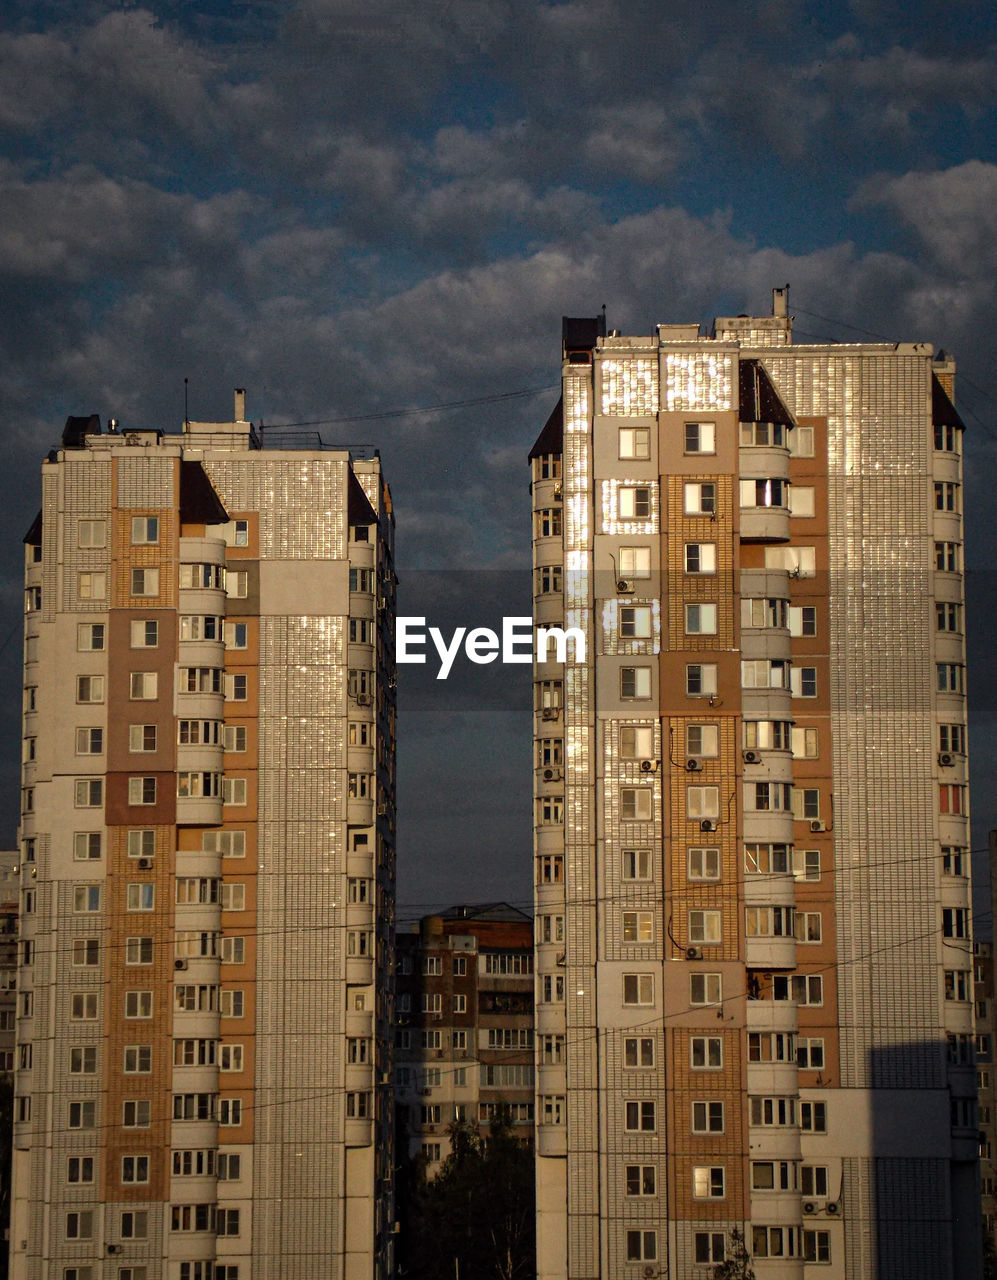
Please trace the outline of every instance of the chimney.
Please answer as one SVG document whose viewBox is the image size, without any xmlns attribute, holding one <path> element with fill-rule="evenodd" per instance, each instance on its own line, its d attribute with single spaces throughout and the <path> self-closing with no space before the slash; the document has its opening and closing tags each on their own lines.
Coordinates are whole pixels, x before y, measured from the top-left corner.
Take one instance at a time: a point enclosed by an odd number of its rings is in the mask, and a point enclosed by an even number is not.
<svg viewBox="0 0 997 1280">
<path fill-rule="evenodd" d="M 772 289 L 772 313 L 773 317 L 787 318 L 788 314 L 788 295 L 789 285 L 788 283 L 782 288 L 777 287 Z"/>
<path fill-rule="evenodd" d="M 244 388 L 236 388 L 234 391 L 234 421 L 238 423 L 245 422 L 245 404 L 246 392 Z"/>
</svg>

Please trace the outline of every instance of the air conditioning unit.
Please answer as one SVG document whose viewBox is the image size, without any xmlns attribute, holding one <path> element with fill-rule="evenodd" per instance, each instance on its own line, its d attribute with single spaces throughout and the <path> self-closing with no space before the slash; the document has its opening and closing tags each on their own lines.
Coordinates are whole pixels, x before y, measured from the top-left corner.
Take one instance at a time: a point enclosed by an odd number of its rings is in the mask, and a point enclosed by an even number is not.
<svg viewBox="0 0 997 1280">
<path fill-rule="evenodd" d="M 708 819 L 703 819 L 700 824 L 700 830 L 705 833 L 715 831 L 718 824 L 712 820 Z"/>
<path fill-rule="evenodd" d="M 362 706 L 367 706 L 371 705 L 372 699 L 370 694 L 362 692 L 358 692 L 355 697 L 356 704 Z"/>
<path fill-rule="evenodd" d="M 685 957 L 689 960 L 701 960 L 703 957 L 703 953 L 701 948 L 696 946 L 688 946 L 685 951 Z"/>
<path fill-rule="evenodd" d="M 953 754 L 948 752 L 940 752 L 938 755 L 938 762 L 941 767 L 952 767 L 955 763 L 955 759 Z"/>
<path fill-rule="evenodd" d="M 687 772 L 697 772 L 702 771 L 703 766 L 701 761 L 694 757 L 689 757 L 685 763 L 685 768 Z"/>
<path fill-rule="evenodd" d="M 558 708 L 547 707 L 542 710 L 542 720 L 547 721 L 554 721 L 558 719 L 560 714 Z"/>
<path fill-rule="evenodd" d="M 650 1280 L 657 1275 L 656 1269 L 653 1265 L 649 1264 L 643 1268 L 643 1275 L 646 1280 Z"/>
<path fill-rule="evenodd" d="M 154 864 L 152 859 L 144 857 L 139 859 L 137 865 L 140 870 L 148 870 L 152 869 Z"/>
<path fill-rule="evenodd" d="M 658 771 L 659 763 L 657 760 L 645 759 L 640 762 L 640 771 L 644 773 L 654 773 Z"/>
<path fill-rule="evenodd" d="M 826 823 L 820 820 L 812 820 L 810 823 L 810 831 L 814 833 L 821 833 L 826 832 L 827 828 Z"/>
<path fill-rule="evenodd" d="M 543 769 L 543 781 L 550 782 L 560 781 L 563 777 L 561 769 L 552 767 L 548 767 Z"/>
<path fill-rule="evenodd" d="M 563 491 L 561 482 L 554 485 L 553 492 L 553 498 L 556 500 L 561 500 Z"/>
<path fill-rule="evenodd" d="M 621 578 L 616 581 L 616 589 L 619 594 L 633 594 L 635 590 L 635 585 L 633 581 L 627 579 Z"/>
<path fill-rule="evenodd" d="M 179 957 L 174 960 L 174 966 L 175 970 L 186 970 L 188 966 L 188 962 L 186 958 Z"/>
<path fill-rule="evenodd" d="M 744 763 L 751 764 L 759 763 L 761 758 L 759 753 L 756 751 L 751 749 L 742 751 L 742 758 Z"/>
<path fill-rule="evenodd" d="M 432 1088 L 425 1088 L 420 1091 L 421 1096 L 428 1097 L 432 1095 Z"/>
<path fill-rule="evenodd" d="M 802 1204 L 803 1213 L 806 1215 L 813 1215 L 817 1210 L 817 1206 L 815 1202 L 811 1201 L 807 1201 Z"/>
<path fill-rule="evenodd" d="M 380 803 L 377 807 L 377 815 L 380 817 L 384 817 L 388 815 L 388 805 L 385 803 Z"/>
<path fill-rule="evenodd" d="M 828 1201 L 825 1205 L 825 1210 L 828 1215 L 835 1216 L 839 1215 L 841 1210 L 840 1203 L 833 1201 Z"/>
</svg>

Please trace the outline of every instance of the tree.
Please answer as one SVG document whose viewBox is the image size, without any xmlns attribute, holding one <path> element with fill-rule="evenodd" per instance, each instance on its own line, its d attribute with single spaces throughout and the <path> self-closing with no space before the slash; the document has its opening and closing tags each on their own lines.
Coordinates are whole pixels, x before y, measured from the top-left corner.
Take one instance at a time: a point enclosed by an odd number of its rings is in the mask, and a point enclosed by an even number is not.
<svg viewBox="0 0 997 1280">
<path fill-rule="evenodd" d="M 535 1273 L 535 1198 L 532 1150 L 513 1135 L 507 1114 L 497 1116 L 485 1137 L 473 1123 L 457 1122 L 450 1126 L 451 1152 L 432 1181 L 425 1178 L 425 1161 L 420 1157 L 406 1162 L 400 1171 L 397 1186 L 400 1231 L 398 1243 L 399 1273 L 411 1280 L 533 1280 Z"/>
<path fill-rule="evenodd" d="M 713 1280 L 756 1280 L 756 1274 L 751 1266 L 751 1257 L 748 1251 L 744 1234 L 741 1230 L 735 1227 L 730 1232 L 728 1236 L 725 1261 L 717 1266 L 713 1272 Z"/>
</svg>

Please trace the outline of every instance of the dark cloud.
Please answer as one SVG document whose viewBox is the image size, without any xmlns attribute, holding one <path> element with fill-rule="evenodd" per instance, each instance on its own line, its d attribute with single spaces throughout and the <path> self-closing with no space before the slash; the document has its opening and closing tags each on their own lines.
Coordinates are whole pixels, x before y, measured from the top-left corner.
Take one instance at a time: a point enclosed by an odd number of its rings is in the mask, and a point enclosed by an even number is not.
<svg viewBox="0 0 997 1280">
<path fill-rule="evenodd" d="M 380 446 L 395 495 L 402 570 L 522 569 L 529 561 L 526 452 L 557 396 L 561 314 L 594 314 L 606 302 L 611 326 L 649 334 L 658 321 L 709 321 L 715 313 L 767 310 L 771 286 L 791 281 L 800 335 L 855 339 L 851 324 L 894 338 L 934 340 L 955 352 L 974 390 L 967 457 L 968 511 L 984 510 L 997 468 L 990 375 L 997 173 L 978 145 L 994 95 L 994 47 L 981 37 L 982 10 L 957 5 L 940 24 L 869 0 L 813 19 L 804 4 L 677 6 L 654 0 L 570 0 L 532 5 L 509 0 L 307 0 L 261 4 L 10 5 L 0 35 L 0 124 L 7 158 L 0 167 L 0 357 L 5 361 L 6 465 L 20 478 L 0 513 L 0 600 L 13 637 L 0 657 L 6 690 L 16 689 L 21 576 L 19 540 L 37 508 L 38 466 L 68 413 L 95 412 L 141 425 L 180 426 L 186 375 L 194 417 L 226 417 L 234 384 L 249 387 L 251 415 L 269 424 L 314 421 L 329 441 Z M 428 896 L 527 896 L 529 891 L 529 747 L 523 748 L 520 689 L 503 712 L 501 689 L 487 682 L 457 692 L 459 721 L 410 682 L 401 757 L 403 884 Z M 0 701 L 0 730 L 6 737 L 3 801 L 9 840 L 16 820 L 18 709 L 11 695 Z M 970 553 L 980 564 L 997 556 L 989 524 L 970 523 Z M 516 399 L 421 410 L 513 391 L 532 393 Z M 455 849 L 462 814 L 478 834 Z"/>
</svg>

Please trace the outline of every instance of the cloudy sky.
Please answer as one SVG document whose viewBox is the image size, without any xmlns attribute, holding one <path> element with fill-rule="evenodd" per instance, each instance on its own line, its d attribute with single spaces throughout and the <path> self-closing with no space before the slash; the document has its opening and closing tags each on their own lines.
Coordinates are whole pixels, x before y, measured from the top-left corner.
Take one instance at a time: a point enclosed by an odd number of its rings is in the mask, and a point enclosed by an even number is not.
<svg viewBox="0 0 997 1280">
<path fill-rule="evenodd" d="M 993 151 L 997 48 L 991 5 L 955 0 L 944 6 L 878 0 L 686 4 L 657 0 L 218 0 L 143 6 L 82 0 L 7 0 L 0 23 L 0 280 L 6 471 L 14 479 L 0 511 L 3 771 L 0 843 L 13 842 L 16 819 L 21 562 L 19 541 L 38 507 L 38 465 L 69 413 L 115 415 L 125 424 L 179 428 L 187 376 L 192 418 L 229 418 L 232 386 L 247 386 L 249 416 L 270 425 L 318 422 L 327 441 L 379 445 L 397 502 L 399 563 L 413 600 L 441 585 L 424 571 L 487 570 L 453 579 L 471 599 L 520 596 L 529 538 L 526 453 L 556 398 L 561 314 L 607 314 L 624 333 L 744 311 L 768 313 L 771 287 L 789 282 L 798 336 L 850 340 L 871 336 L 936 342 L 959 358 L 959 405 L 970 428 L 966 451 L 971 594 L 980 600 L 972 651 L 977 836 L 997 822 L 997 691 L 985 629 L 997 594 L 986 587 L 997 539 L 987 505 L 997 483 L 997 383 L 992 336 L 997 326 L 997 165 Z M 417 681 L 402 689 L 400 917 L 452 899 L 530 898 L 528 689 L 486 681 L 454 692 L 448 706 Z"/>
</svg>

